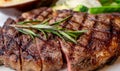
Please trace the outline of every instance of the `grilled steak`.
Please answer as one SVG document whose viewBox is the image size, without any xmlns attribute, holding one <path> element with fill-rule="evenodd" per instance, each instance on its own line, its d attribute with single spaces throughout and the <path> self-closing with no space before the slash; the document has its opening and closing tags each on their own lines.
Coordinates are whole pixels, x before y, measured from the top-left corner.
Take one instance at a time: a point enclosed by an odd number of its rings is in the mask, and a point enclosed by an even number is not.
<svg viewBox="0 0 120 71">
<path fill-rule="evenodd" d="M 101 67 L 106 64 L 106 63 L 111 62 L 119 57 L 120 47 L 120 15 L 119 13 L 105 14 L 92 15 L 87 13 L 82 13 L 74 12 L 70 10 L 62 10 L 54 12 L 49 8 L 44 7 L 29 12 L 23 13 L 19 19 L 16 22 L 28 20 L 32 20 L 36 19 L 42 21 L 46 19 L 51 18 L 49 21 L 49 24 L 62 19 L 70 15 L 72 15 L 72 17 L 67 20 L 59 25 L 60 27 L 65 28 L 69 30 L 87 30 L 87 32 L 79 37 L 77 40 L 77 44 L 67 41 L 67 42 L 52 34 L 49 34 L 48 39 L 40 38 L 36 38 L 32 39 L 29 35 L 25 35 L 19 32 L 13 28 L 8 25 L 16 23 L 13 20 L 9 19 L 8 20 L 4 26 L 0 29 L 0 59 L 1 63 L 12 68 L 17 70 L 18 71 L 56 71 L 60 70 L 63 66 L 63 65 L 67 63 L 68 71 L 90 71 L 95 70 Z M 42 36 L 41 32 L 35 31 L 40 35 L 38 36 Z"/>
</svg>

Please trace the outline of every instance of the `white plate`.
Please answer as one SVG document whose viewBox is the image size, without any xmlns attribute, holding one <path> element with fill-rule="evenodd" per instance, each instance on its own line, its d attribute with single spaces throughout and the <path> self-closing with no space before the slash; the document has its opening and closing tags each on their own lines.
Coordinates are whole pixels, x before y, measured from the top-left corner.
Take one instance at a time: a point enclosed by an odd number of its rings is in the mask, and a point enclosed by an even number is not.
<svg viewBox="0 0 120 71">
<path fill-rule="evenodd" d="M 7 12 L 11 13 L 11 15 L 7 15 L 1 12 L 0 12 L 0 26 L 2 26 L 7 19 L 8 17 L 15 18 L 18 12 L 15 10 L 13 8 L 12 10 L 8 10 Z M 100 70 L 100 71 L 120 71 L 120 58 L 119 59 L 117 59 L 117 61 L 115 63 L 109 66 L 107 66 Z M 3 66 L 0 66 L 0 71 L 15 71 L 11 69 Z M 61 70 L 61 71 L 67 71 L 67 69 L 64 70 Z M 15 11 L 13 12 L 13 11 Z M 1 10 L 0 10 L 1 11 Z M 11 16 L 12 15 L 12 16 Z"/>
</svg>

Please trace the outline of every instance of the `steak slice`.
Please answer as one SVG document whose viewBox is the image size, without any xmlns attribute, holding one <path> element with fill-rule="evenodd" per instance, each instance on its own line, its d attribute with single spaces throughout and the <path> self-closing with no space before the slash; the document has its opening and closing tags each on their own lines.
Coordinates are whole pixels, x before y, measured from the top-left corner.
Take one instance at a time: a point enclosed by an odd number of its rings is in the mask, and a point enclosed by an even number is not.
<svg viewBox="0 0 120 71">
<path fill-rule="evenodd" d="M 15 24 L 15 21 L 9 18 L 4 25 L 2 29 L 3 41 L 4 45 L 3 43 L 4 48 L 3 46 L 2 51 L 4 52 L 3 57 L 2 55 L 4 65 L 12 68 L 18 71 L 21 71 L 20 58 L 20 54 L 19 50 L 20 48 L 17 42 L 16 43 L 16 39 L 18 36 L 18 31 L 17 31 L 13 28 L 9 26 L 11 24 Z"/>
<path fill-rule="evenodd" d="M 83 24 L 82 30 L 83 29 L 87 29 L 88 31 L 87 33 L 81 36 L 78 40 L 78 44 L 75 45 L 67 42 L 66 43 L 62 41 L 61 42 L 61 46 L 64 53 L 66 57 L 68 66 L 68 71 L 89 71 L 94 70 L 100 67 L 110 60 L 112 58 L 117 59 L 115 58 L 119 56 L 118 55 L 119 51 L 118 51 L 120 46 L 119 45 L 119 38 L 118 35 L 120 34 L 116 32 L 120 32 L 113 29 L 111 29 L 115 27 L 111 25 L 115 24 L 111 22 L 111 17 L 112 15 L 102 14 L 98 15 L 96 15 L 98 16 L 96 17 L 89 15 L 87 17 L 84 23 Z"/>
<path fill-rule="evenodd" d="M 49 41 L 46 41 L 39 38 L 35 38 L 33 41 L 30 37 L 31 36 L 23 35 L 20 37 L 21 42 L 20 40 L 21 45 L 21 49 L 20 53 L 21 55 L 22 71 L 31 71 L 29 70 L 34 71 L 56 71 L 62 68 L 63 64 L 62 56 L 59 44 L 57 43 L 55 43 L 57 42 L 53 40 Z"/>
<path fill-rule="evenodd" d="M 72 43 L 66 43 L 68 42 L 59 41 L 61 42 L 61 46 L 64 53 L 66 57 L 67 61 L 68 71 L 82 71 L 82 67 L 84 69 L 89 69 L 84 67 L 88 67 L 87 63 L 85 64 L 84 65 L 84 60 L 87 62 L 87 58 L 89 61 L 89 56 L 91 55 L 88 55 L 87 51 L 86 53 L 86 49 L 85 46 L 88 46 L 89 41 L 91 37 L 90 35 L 91 33 L 90 29 L 92 29 L 95 23 L 95 22 L 88 19 L 95 19 L 95 16 L 93 15 L 87 15 L 89 16 L 86 15 L 84 16 L 80 16 L 84 19 L 83 20 L 82 22 L 84 22 L 79 24 L 83 26 L 82 29 L 80 26 L 80 29 L 84 30 L 88 30 L 88 32 L 80 37 L 77 41 L 78 41 L 78 45 L 77 43 L 76 45 Z M 75 18 L 74 21 L 76 21 Z"/>
<path fill-rule="evenodd" d="M 31 39 L 27 36 L 28 37 L 24 36 L 23 37 L 22 41 L 19 41 L 22 43 L 22 47 L 21 47 L 23 51 L 22 51 L 21 55 L 22 53 L 21 57 L 22 55 L 21 59 L 22 57 L 22 67 L 23 65 L 22 70 L 23 70 L 27 71 L 31 69 L 32 71 L 31 67 L 32 68 L 31 66 L 25 66 L 25 65 L 23 66 L 24 63 L 28 64 L 32 62 L 32 63 L 37 63 L 36 59 L 37 60 L 40 60 L 41 58 L 41 67 L 40 64 L 39 64 L 39 68 L 40 66 L 42 71 L 56 71 L 62 68 L 63 64 L 62 54 L 61 52 L 59 43 L 56 42 L 56 40 L 44 40 L 44 37 L 41 39 L 38 38 L 34 39 L 34 43 L 35 45 L 35 42 L 37 46 L 34 45 L 34 49 L 34 51 L 33 51 L 29 49 L 33 49 L 32 44 L 33 46 L 33 43 L 30 42 L 33 42 L 29 40 Z M 42 7 L 44 8 L 37 9 L 29 12 L 23 13 L 20 19 L 17 20 L 19 21 L 29 20 L 33 19 L 32 20 L 36 19 L 42 21 L 51 17 L 52 16 L 52 12 L 53 12 L 51 8 L 50 8 Z M 31 61 L 31 62 L 28 62 L 26 61 L 30 59 L 25 59 L 26 55 L 25 57 L 23 53 L 25 52 L 29 55 L 32 55 L 34 56 L 32 60 Z M 30 52 L 30 51 L 34 53 L 30 53 L 26 52 L 27 51 L 26 50 Z M 37 55 L 37 56 L 32 54 L 36 53 L 35 52 L 36 52 Z M 38 54 L 39 56 L 39 59 L 34 58 L 37 57 L 38 57 Z M 26 46 L 28 45 L 30 46 L 31 44 L 31 47 Z M 38 66 L 35 66 L 38 64 L 34 65 L 34 66 L 38 67 Z M 33 70 L 37 71 L 39 70 L 35 70 L 35 68 Z M 36 51 L 39 51 L 39 53 L 37 52 Z M 33 14 L 30 13 L 35 13 Z M 40 63 L 40 61 L 38 62 Z M 28 69 L 25 69 L 26 68 Z"/>
<path fill-rule="evenodd" d="M 27 46 L 22 47 L 21 52 L 20 51 L 21 55 L 22 69 L 22 71 L 42 71 L 42 66 L 41 59 L 39 54 L 39 50 L 38 52 L 36 42 L 35 40 L 32 40 L 25 45 Z M 23 37 L 23 40 L 26 40 L 24 38 L 27 37 L 27 35 L 23 35 L 25 36 L 21 36 Z M 25 41 L 21 41 L 22 42 L 23 42 Z M 27 41 L 25 42 L 26 44 Z M 26 39 L 27 39 L 28 38 L 26 38 Z M 22 45 L 23 45 L 23 44 L 22 43 Z"/>
<path fill-rule="evenodd" d="M 60 46 L 57 40 L 53 38 L 51 39 L 50 39 L 46 41 L 44 41 L 40 39 L 36 39 L 36 42 L 38 50 L 39 51 L 42 62 L 42 71 L 57 71 L 61 69 L 63 65 L 63 61 L 62 54 L 60 48 Z"/>
</svg>

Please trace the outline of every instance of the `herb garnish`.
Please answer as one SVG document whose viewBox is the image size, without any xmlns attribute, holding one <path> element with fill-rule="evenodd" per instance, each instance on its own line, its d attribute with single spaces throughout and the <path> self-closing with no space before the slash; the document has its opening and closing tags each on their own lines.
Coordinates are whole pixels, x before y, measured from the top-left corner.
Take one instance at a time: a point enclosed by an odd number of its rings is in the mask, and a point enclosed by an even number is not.
<svg viewBox="0 0 120 71">
<path fill-rule="evenodd" d="M 36 37 L 41 37 L 37 35 L 39 34 L 37 34 L 32 30 L 31 29 L 37 30 L 44 34 L 44 36 L 47 40 L 47 35 L 48 37 L 47 33 L 51 33 L 58 36 L 59 37 L 64 40 L 68 40 L 74 43 L 77 43 L 76 39 L 82 34 L 86 32 L 86 30 L 75 31 L 69 30 L 62 28 L 58 28 L 60 23 L 64 22 L 72 16 L 69 16 L 65 18 L 56 22 L 51 25 L 49 25 L 48 21 L 51 19 L 48 19 L 39 24 L 32 24 L 32 23 L 36 22 L 34 23 L 39 22 L 41 21 L 33 20 L 35 21 L 31 21 L 19 22 L 20 23 L 13 25 L 9 25 L 12 27 L 16 28 L 19 32 L 29 35 L 33 38 Z M 57 24 L 57 28 L 56 26 Z"/>
</svg>

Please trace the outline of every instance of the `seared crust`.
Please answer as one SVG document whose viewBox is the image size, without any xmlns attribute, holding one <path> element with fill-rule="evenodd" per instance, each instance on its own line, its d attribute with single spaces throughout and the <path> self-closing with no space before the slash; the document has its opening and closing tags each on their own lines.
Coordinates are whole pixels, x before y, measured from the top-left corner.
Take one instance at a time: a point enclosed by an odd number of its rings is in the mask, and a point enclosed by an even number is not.
<svg viewBox="0 0 120 71">
<path fill-rule="evenodd" d="M 63 65 L 62 52 L 61 54 L 60 46 L 57 40 L 52 38 L 52 39 L 47 40 L 49 41 L 44 41 L 40 39 L 36 39 L 37 47 L 40 54 L 40 55 L 42 62 L 42 71 L 56 71 L 61 69 Z"/>
<path fill-rule="evenodd" d="M 27 45 L 27 46 L 22 48 L 21 53 L 22 69 L 22 71 L 42 71 L 42 66 L 41 59 L 39 55 L 39 51 L 37 49 L 36 42 L 37 41 L 33 40 L 28 44 Z"/>
</svg>

